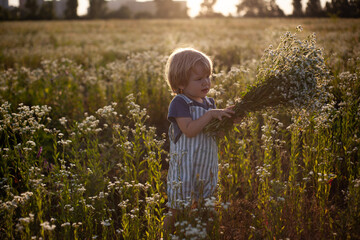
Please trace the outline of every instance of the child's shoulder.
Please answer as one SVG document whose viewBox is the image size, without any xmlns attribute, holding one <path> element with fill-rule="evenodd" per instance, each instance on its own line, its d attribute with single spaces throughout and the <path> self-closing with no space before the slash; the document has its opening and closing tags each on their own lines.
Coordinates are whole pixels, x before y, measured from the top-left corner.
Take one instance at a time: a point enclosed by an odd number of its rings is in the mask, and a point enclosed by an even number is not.
<svg viewBox="0 0 360 240">
<path fill-rule="evenodd" d="M 185 96 L 184 98 L 183 95 L 179 94 L 175 96 L 172 100 L 170 104 L 173 103 L 187 104 L 189 101 L 192 102 L 191 100 L 186 100 Z"/>
<path fill-rule="evenodd" d="M 173 107 L 178 107 L 179 105 L 182 106 L 186 106 L 187 104 L 186 100 L 181 96 L 180 95 L 176 95 L 171 101 L 170 104 L 170 108 Z"/>
</svg>

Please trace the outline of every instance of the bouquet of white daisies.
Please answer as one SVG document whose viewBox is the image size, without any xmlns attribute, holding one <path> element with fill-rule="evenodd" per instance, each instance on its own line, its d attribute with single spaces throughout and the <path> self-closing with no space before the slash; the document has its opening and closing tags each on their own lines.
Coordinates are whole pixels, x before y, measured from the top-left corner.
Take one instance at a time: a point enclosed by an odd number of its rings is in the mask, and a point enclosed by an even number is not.
<svg viewBox="0 0 360 240">
<path fill-rule="evenodd" d="M 271 107 L 275 107 L 308 108 L 325 88 L 329 74 L 324 61 L 322 50 L 316 46 L 315 33 L 303 40 L 299 40 L 296 35 L 287 31 L 281 38 L 281 40 L 276 49 L 271 46 L 267 49 L 261 59 L 260 67 L 258 67 L 257 80 L 254 84 L 248 87 L 246 91 L 238 101 L 237 99 L 233 109 L 235 113 L 231 118 L 223 118 L 222 120 L 214 119 L 205 127 L 205 132 L 209 132 L 226 131 L 230 129 L 233 123 L 233 119 L 246 117 L 246 113 L 262 110 Z M 298 26 L 296 30 L 301 31 L 301 26 Z"/>
</svg>

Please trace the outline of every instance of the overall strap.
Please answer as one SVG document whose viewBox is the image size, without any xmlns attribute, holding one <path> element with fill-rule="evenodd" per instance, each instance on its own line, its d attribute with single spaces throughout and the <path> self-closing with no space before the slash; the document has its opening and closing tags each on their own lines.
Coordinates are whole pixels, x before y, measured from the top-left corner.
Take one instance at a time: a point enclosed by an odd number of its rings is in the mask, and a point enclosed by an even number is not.
<svg viewBox="0 0 360 240">
<path fill-rule="evenodd" d="M 192 100 L 183 94 L 180 94 L 176 95 L 184 99 L 188 105 L 193 105 L 193 100 Z"/>
<path fill-rule="evenodd" d="M 216 107 L 214 105 L 206 95 L 205 98 L 205 99 L 209 107 L 210 107 L 214 109 Z"/>
</svg>

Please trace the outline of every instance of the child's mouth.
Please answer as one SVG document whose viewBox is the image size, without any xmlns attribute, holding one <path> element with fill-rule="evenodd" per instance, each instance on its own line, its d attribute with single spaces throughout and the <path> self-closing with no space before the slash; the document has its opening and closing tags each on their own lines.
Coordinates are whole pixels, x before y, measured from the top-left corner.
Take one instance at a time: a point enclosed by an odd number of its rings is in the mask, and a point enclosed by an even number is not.
<svg viewBox="0 0 360 240">
<path fill-rule="evenodd" d="M 206 94 L 210 91 L 209 90 L 208 88 L 204 89 L 201 91 Z"/>
</svg>

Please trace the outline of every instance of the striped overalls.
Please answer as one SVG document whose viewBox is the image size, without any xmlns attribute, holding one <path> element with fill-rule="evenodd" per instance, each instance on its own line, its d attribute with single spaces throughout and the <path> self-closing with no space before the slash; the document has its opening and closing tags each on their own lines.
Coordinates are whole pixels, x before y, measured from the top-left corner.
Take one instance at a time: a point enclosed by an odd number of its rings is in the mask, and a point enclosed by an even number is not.
<svg viewBox="0 0 360 240">
<path fill-rule="evenodd" d="M 170 157 L 168 174 L 167 179 L 167 187 L 168 201 L 167 206 L 176 209 L 188 206 L 190 206 L 193 200 L 197 201 L 200 198 L 208 198 L 212 196 L 216 188 L 218 177 L 218 151 L 216 142 L 214 138 L 201 132 L 196 137 L 188 138 L 183 133 L 175 144 L 174 139 L 173 123 L 169 127 L 170 147 Z M 185 100 L 189 107 L 192 119 L 195 120 L 202 116 L 207 110 L 199 106 L 194 106 L 193 101 L 184 95 L 179 95 Z M 212 105 L 209 99 L 207 97 L 206 100 L 210 106 Z"/>
</svg>

